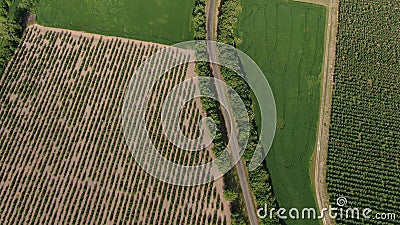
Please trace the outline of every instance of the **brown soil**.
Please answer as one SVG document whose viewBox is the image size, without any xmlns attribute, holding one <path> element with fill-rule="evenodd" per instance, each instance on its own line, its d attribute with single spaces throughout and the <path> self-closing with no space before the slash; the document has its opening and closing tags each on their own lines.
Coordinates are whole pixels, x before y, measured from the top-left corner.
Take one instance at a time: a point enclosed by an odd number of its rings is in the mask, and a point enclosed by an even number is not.
<svg viewBox="0 0 400 225">
<path fill-rule="evenodd" d="M 122 128 L 121 109 L 127 84 L 137 66 L 151 54 L 166 46 L 157 44 L 33 25 L 26 30 L 22 43 L 11 60 L 0 82 L 4 89 L 5 101 L 0 110 L 2 117 L 0 124 L 1 137 L 0 174 L 0 210 L 0 224 L 58 224 L 62 223 L 79 224 L 231 224 L 229 204 L 223 197 L 223 183 L 221 179 L 209 184 L 192 187 L 182 187 L 166 184 L 155 179 L 142 170 L 132 157 L 125 143 Z M 180 151 L 169 145 L 160 147 L 160 151 L 170 150 L 168 154 L 171 159 L 185 163 L 195 160 L 194 153 Z M 173 78 L 170 84 L 176 84 L 187 78 L 195 75 L 193 65 L 189 65 L 189 70 L 182 64 L 177 71 L 168 75 Z M 200 102 L 196 99 L 185 111 L 188 120 L 195 115 L 204 118 Z M 209 148 L 199 153 L 199 161 L 194 163 L 204 163 L 215 157 Z M 186 120 L 187 135 L 193 137 L 199 132 L 197 122 L 190 123 Z M 157 95 L 162 96 L 168 89 L 165 83 Z M 178 73 L 184 74 L 181 79 L 177 79 Z M 158 127 L 154 126 L 153 132 L 159 132 Z M 195 83 L 192 90 L 197 91 Z M 155 118 L 149 117 L 150 123 Z"/>
</svg>

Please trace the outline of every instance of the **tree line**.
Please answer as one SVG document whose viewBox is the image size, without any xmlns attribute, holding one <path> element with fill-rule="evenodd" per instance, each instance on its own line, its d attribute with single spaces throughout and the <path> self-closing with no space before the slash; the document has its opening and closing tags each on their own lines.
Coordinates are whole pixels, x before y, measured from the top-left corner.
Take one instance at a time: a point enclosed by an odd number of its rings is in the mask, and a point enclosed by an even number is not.
<svg viewBox="0 0 400 225">
<path fill-rule="evenodd" d="M 0 73 L 3 74 L 8 62 L 12 56 L 20 41 L 23 32 L 26 26 L 25 20 L 31 12 L 33 13 L 38 0 L 0 0 Z"/>
<path fill-rule="evenodd" d="M 249 163 L 258 141 L 258 130 L 255 122 L 254 109 L 254 104 L 249 86 L 238 74 L 224 67 L 221 67 L 221 73 L 226 83 L 232 87 L 239 95 L 242 99 L 248 112 L 250 125 L 250 137 L 244 155 L 244 159 Z M 239 0 L 226 0 L 221 3 L 218 21 L 218 41 L 227 44 L 235 46 L 241 42 L 239 38 L 235 35 L 238 15 L 241 13 L 241 5 Z M 231 202 L 232 224 L 246 224 L 248 221 L 244 207 L 244 202 L 239 183 L 235 170 L 232 170 L 224 176 L 225 188 L 225 198 Z M 265 203 L 270 207 L 276 207 L 277 204 L 274 196 L 268 171 L 265 163 L 256 170 L 249 173 L 250 179 L 250 184 L 252 191 L 256 197 L 257 207 L 263 207 Z M 217 126 L 216 131 L 216 135 L 213 141 L 215 145 L 213 150 L 216 155 L 220 155 L 227 144 L 226 128 L 223 119 L 219 103 L 206 97 L 202 102 L 203 107 L 206 111 L 208 116 L 212 118 Z M 206 39 L 206 15 L 205 11 L 206 5 L 206 0 L 196 0 L 193 12 L 193 19 L 194 37 L 197 41 Z M 225 60 L 232 65 L 241 65 L 238 56 L 232 52 L 225 51 L 220 55 L 221 61 Z M 212 76 L 209 64 L 204 62 L 197 62 L 197 72 L 199 76 Z M 274 219 L 261 221 L 261 224 L 279 224 L 279 220 L 275 217 Z M 201 88 L 202 91 L 208 88 L 215 88 L 212 84 L 205 88 Z M 236 69 L 241 70 L 241 68 Z"/>
</svg>

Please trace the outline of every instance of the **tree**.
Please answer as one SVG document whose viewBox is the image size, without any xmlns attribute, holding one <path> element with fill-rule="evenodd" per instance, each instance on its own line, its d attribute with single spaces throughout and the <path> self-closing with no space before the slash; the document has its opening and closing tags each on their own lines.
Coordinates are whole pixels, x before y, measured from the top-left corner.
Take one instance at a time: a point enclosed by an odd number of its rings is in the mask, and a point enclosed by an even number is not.
<svg viewBox="0 0 400 225">
<path fill-rule="evenodd" d="M 234 192 L 236 191 L 230 190 L 224 190 L 224 196 L 226 200 L 232 202 L 238 198 L 238 193 Z"/>
</svg>

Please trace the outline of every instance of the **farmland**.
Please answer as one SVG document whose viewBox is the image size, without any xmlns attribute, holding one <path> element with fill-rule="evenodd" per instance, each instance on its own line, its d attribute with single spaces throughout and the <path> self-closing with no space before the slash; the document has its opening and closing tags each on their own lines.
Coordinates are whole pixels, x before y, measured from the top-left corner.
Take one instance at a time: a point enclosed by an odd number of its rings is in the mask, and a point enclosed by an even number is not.
<svg viewBox="0 0 400 225">
<path fill-rule="evenodd" d="M 146 0 L 135 1 L 127 0 L 114 0 L 108 1 L 104 0 L 96 1 L 68 0 L 41 0 L 38 5 L 37 10 L 37 19 L 38 23 L 45 26 L 62 28 L 81 31 L 113 36 L 123 37 L 165 44 L 172 44 L 186 40 L 192 40 L 191 23 L 191 13 L 194 5 L 193 1 L 180 0 L 176 1 Z"/>
<path fill-rule="evenodd" d="M 277 204 L 271 186 L 270 175 L 265 164 L 260 160 L 260 165 L 243 175 L 241 183 L 244 197 L 247 189 L 248 194 L 245 199 L 246 209 L 250 224 L 257 224 L 257 217 L 255 209 L 267 206 L 269 208 L 275 208 Z M 221 66 L 220 71 L 222 79 L 238 93 L 242 99 L 246 107 L 249 119 L 251 136 L 244 152 L 243 161 L 237 165 L 237 172 L 247 164 L 249 168 L 254 154 L 257 155 L 255 148 L 258 144 L 258 132 L 254 114 L 254 102 L 251 93 L 251 89 L 243 78 L 231 70 Z M 237 24 L 237 18 L 240 13 L 240 1 L 234 0 L 227 0 L 222 3 L 218 15 L 218 25 L 217 29 L 218 33 L 218 41 L 228 44 L 234 45 L 236 40 L 232 33 L 232 28 L 236 28 Z M 247 72 L 246 67 L 240 68 L 240 65 L 244 65 L 245 61 L 240 62 L 240 57 L 235 53 L 231 51 L 225 51 L 220 53 L 219 58 L 223 61 L 228 61 L 232 64 L 237 66 L 237 69 L 243 69 Z M 260 221 L 260 224 L 269 224 L 267 225 L 279 224 L 279 220 L 275 214 L 270 218 L 266 218 Z M 247 177 L 243 177 L 248 175 L 249 183 L 249 187 L 244 189 L 242 183 L 247 182 Z M 258 92 L 264 98 L 268 99 L 268 93 L 264 92 L 262 94 Z M 247 73 L 248 79 L 250 75 L 255 80 L 256 79 L 253 74 Z M 263 86 L 262 89 L 267 90 L 268 86 Z M 255 210 L 251 214 L 250 210 Z M 272 93 L 269 97 L 273 98 Z M 207 29 L 209 33 L 211 29 Z M 214 66 L 213 71 L 216 70 Z M 254 206 L 252 202 L 254 200 Z"/>
<path fill-rule="evenodd" d="M 8 61 L 12 56 L 16 47 L 17 47 L 20 40 L 20 35 L 23 29 L 24 14 L 27 10 L 26 7 L 19 5 L 19 1 L 12 1 L 0 0 L 0 25 L 1 23 L 0 30 L 0 74 L 2 74 L 7 65 Z"/>
<path fill-rule="evenodd" d="M 376 213 L 398 213 L 400 206 L 400 106 L 400 46 L 398 33 L 400 29 L 399 15 L 400 1 L 380 1 L 376 0 L 364 1 L 345 0 L 340 2 L 337 52 L 334 82 L 334 92 L 333 96 L 328 155 L 327 182 L 331 204 L 336 205 L 336 199 L 341 196 L 346 197 L 348 201 L 347 207 L 369 208 L 373 210 L 372 216 Z M 337 219 L 337 224 L 400 224 L 398 216 L 396 220 Z"/>
<path fill-rule="evenodd" d="M 83 224 L 230 224 L 231 216 L 228 202 L 224 198 L 223 180 L 193 187 L 176 186 L 161 182 L 143 171 L 131 156 L 123 138 L 121 111 L 124 91 L 136 67 L 152 53 L 165 46 L 157 44 L 51 28 L 34 25 L 27 29 L 17 50 L 0 81 L 1 90 L 0 128 L 1 132 L 0 177 L 0 224 L 51 224 L 58 223 Z M 158 103 L 162 102 L 169 90 L 176 84 L 193 75 L 195 66 L 189 64 L 183 64 L 165 75 L 156 86 L 150 98 L 155 100 L 148 106 L 149 117 L 147 121 L 151 138 L 158 144 L 157 149 L 168 158 L 182 164 L 192 165 L 196 162 L 204 163 L 215 157 L 210 149 L 194 153 L 180 150 L 164 141 L 160 134 L 160 124 L 154 122 L 159 120 L 160 111 Z M 205 116 L 198 99 L 186 105 L 180 122 L 187 136 L 194 137 L 198 135 L 197 121 Z M 182 60 L 191 54 L 183 52 L 176 52 Z"/>
<path fill-rule="evenodd" d="M 260 65 L 267 77 L 274 91 L 277 106 L 278 116 L 277 132 L 273 147 L 268 157 L 268 166 L 271 172 L 275 190 L 279 201 L 283 206 L 296 205 L 300 202 L 313 205 L 313 199 L 311 193 L 310 180 L 308 176 L 308 164 L 314 147 L 319 103 L 319 82 L 322 62 L 324 33 L 325 13 L 323 7 L 303 3 L 280 1 L 271 1 L 267 3 L 258 1 L 250 3 L 243 2 L 243 11 L 239 19 L 239 36 L 243 42 L 239 48 L 246 52 Z M 293 201 L 299 197 L 290 198 L 289 196 L 304 196 L 304 200 Z M 265 27 L 263 31 L 257 31 L 260 27 Z M 287 201 L 281 196 L 288 195 Z M 283 175 L 278 175 L 278 171 Z M 304 192 L 299 195 L 299 191 Z"/>
<path fill-rule="evenodd" d="M 281 207 L 289 208 L 316 207 L 310 176 L 310 161 L 315 145 L 319 112 L 321 71 L 323 59 L 326 9 L 322 6 L 281 0 L 259 1 L 242 1 L 242 12 L 239 17 L 238 40 L 238 48 L 247 53 L 258 64 L 265 74 L 274 92 L 277 108 L 277 128 L 274 143 L 267 157 L 267 166 L 271 175 L 275 195 Z M 318 224 L 318 221 L 299 221 L 299 224 Z M 293 221 L 286 220 L 287 224 L 298 224 Z"/>
</svg>

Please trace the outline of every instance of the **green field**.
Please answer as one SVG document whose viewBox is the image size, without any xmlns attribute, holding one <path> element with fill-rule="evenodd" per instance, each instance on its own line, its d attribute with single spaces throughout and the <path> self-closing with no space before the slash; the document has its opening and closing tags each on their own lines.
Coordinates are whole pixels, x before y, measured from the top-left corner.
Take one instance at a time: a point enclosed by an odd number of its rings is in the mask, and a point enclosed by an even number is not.
<svg viewBox="0 0 400 225">
<path fill-rule="evenodd" d="M 62 28 L 101 34 L 154 42 L 170 45 L 179 42 L 187 40 L 192 40 L 193 34 L 191 31 L 191 15 L 194 5 L 194 1 L 182 0 L 169 1 L 157 0 L 41 0 L 37 9 L 37 20 L 39 24 L 46 26 Z"/>
<path fill-rule="evenodd" d="M 287 208 L 317 207 L 310 177 L 310 162 L 316 141 L 320 99 L 320 85 L 324 48 L 324 40 L 326 17 L 326 8 L 306 3 L 293 2 L 285 0 L 250 0 L 242 2 L 243 10 L 239 18 L 239 37 L 243 41 L 238 47 L 255 60 L 265 74 L 273 90 L 277 107 L 277 130 L 273 145 L 267 157 L 267 164 L 270 172 L 275 193 L 280 206 Z M 286 220 L 287 224 L 319 224 L 319 221 L 292 221 Z"/>
</svg>

